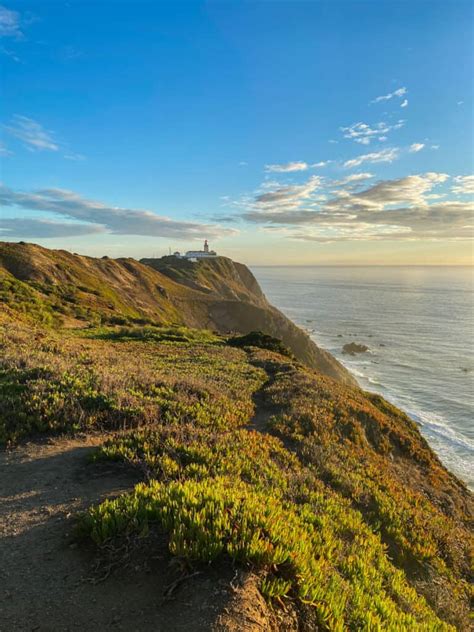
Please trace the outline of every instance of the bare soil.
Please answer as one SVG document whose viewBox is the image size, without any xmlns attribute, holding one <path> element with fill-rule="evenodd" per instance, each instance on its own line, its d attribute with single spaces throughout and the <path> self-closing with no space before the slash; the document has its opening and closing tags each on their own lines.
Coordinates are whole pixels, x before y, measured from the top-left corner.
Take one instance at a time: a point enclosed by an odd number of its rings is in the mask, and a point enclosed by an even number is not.
<svg viewBox="0 0 474 632">
<path fill-rule="evenodd" d="M 220 630 L 252 632 L 294 628 L 290 622 L 278 624 L 259 594 L 249 572 L 234 570 L 228 563 L 199 569 L 180 568 L 168 553 L 166 541 L 154 543 L 153 555 L 142 553 L 111 571 L 104 566 L 97 568 L 97 553 L 77 546 L 72 537 L 75 515 L 89 505 L 130 489 L 137 480 L 135 472 L 118 464 L 99 464 L 90 462 L 88 456 L 103 437 L 57 438 L 46 441 L 32 442 L 0 454 L 0 632 L 56 632 L 80 630 L 93 630 L 186 632 Z"/>
</svg>

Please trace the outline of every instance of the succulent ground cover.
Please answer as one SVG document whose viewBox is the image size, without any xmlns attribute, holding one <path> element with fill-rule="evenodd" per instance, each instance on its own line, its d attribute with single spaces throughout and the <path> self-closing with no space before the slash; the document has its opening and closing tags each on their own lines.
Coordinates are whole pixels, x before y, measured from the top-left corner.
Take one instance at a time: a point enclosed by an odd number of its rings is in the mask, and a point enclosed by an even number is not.
<svg viewBox="0 0 474 632">
<path fill-rule="evenodd" d="M 253 346 L 229 347 L 226 337 L 182 327 L 118 326 L 56 332 L 3 315 L 0 343 L 0 440 L 6 444 L 43 432 L 107 431 L 109 436 L 95 454 L 95 460 L 126 461 L 141 471 L 143 482 L 126 494 L 93 507 L 78 518 L 78 537 L 101 547 L 117 546 L 131 536 L 152 547 L 155 532 L 167 534 L 171 554 L 198 567 L 224 557 L 258 574 L 260 591 L 276 607 L 295 608 L 310 629 L 441 630 L 468 625 L 468 537 L 465 495 L 461 484 L 444 470 L 421 437 L 414 422 L 381 399 L 341 385 L 302 366 L 292 358 Z"/>
</svg>

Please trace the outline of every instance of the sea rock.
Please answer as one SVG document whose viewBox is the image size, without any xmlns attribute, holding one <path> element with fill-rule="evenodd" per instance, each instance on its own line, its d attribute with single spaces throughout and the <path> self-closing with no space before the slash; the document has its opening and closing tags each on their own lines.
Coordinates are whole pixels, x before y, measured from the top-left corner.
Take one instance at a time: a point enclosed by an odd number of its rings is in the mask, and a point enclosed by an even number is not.
<svg viewBox="0 0 474 632">
<path fill-rule="evenodd" d="M 368 351 L 368 347 L 365 345 L 352 342 L 344 345 L 342 349 L 343 353 L 354 356 L 355 355 L 359 353 L 363 353 Z"/>
</svg>

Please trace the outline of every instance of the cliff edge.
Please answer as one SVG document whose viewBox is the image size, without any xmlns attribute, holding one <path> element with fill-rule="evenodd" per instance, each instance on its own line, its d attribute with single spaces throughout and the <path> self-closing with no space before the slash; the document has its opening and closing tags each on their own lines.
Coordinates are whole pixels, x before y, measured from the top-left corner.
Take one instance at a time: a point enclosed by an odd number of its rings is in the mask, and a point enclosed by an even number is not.
<svg viewBox="0 0 474 632">
<path fill-rule="evenodd" d="M 26 283 L 19 293 L 17 302 L 21 302 L 21 294 L 28 290 L 51 317 L 66 324 L 80 326 L 93 322 L 124 324 L 129 321 L 139 321 L 179 325 L 227 333 L 232 332 L 245 334 L 255 330 L 280 338 L 299 360 L 308 366 L 347 384 L 356 386 L 356 380 L 332 355 L 316 346 L 306 334 L 267 301 L 254 276 L 246 266 L 224 257 L 194 263 L 174 257 L 136 260 L 129 258 L 112 259 L 87 257 L 61 250 L 50 250 L 34 244 L 1 242 L 0 247 L 0 278 L 12 288 L 15 280 Z"/>
</svg>

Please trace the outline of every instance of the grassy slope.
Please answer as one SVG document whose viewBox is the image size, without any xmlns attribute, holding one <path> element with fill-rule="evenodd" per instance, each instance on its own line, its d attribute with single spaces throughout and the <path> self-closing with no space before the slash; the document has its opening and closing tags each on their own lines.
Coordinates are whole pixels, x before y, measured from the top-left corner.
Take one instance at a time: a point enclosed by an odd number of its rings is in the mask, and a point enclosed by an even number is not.
<svg viewBox="0 0 474 632">
<path fill-rule="evenodd" d="M 132 462 L 142 474 L 144 482 L 129 494 L 91 509 L 80 521 L 81 534 L 101 547 L 164 530 L 168 533 L 170 552 L 194 565 L 225 556 L 257 572 L 260 589 L 267 597 L 294 609 L 303 629 L 430 630 L 447 629 L 451 623 L 461 630 L 468 628 L 468 597 L 471 497 L 463 485 L 443 468 L 411 420 L 381 398 L 346 386 L 309 369 L 290 358 L 260 348 L 240 349 L 226 345 L 226 337 L 176 326 L 105 326 L 54 331 L 44 324 L 57 313 L 53 306 L 68 282 L 61 275 L 56 295 L 29 293 L 30 284 L 21 285 L 23 295 L 4 288 L 8 303 L 0 314 L 0 442 L 16 441 L 38 433 L 104 429 L 111 433 L 96 458 Z M 80 268 L 84 284 L 100 293 L 97 279 Z M 127 299 L 119 290 L 110 300 L 127 307 Z M 162 287 L 172 293 L 173 281 L 164 277 Z M 102 307 L 103 295 L 93 294 Z M 64 265 L 61 252 L 55 264 Z"/>
<path fill-rule="evenodd" d="M 104 428 L 114 432 L 97 457 L 132 462 L 143 472 L 144 484 L 129 495 L 91 510 L 82 521 L 82 532 L 99 544 L 162 528 L 169 532 L 171 552 L 192 562 L 207 561 L 224 554 L 253 567 L 260 575 L 261 591 L 274 598 L 290 597 L 313 605 L 300 605 L 300 617 L 324 628 L 340 629 L 343 623 L 354 629 L 444 629 L 433 613 L 461 628 L 467 625 L 468 531 L 469 493 L 439 463 L 410 420 L 382 400 L 334 382 L 286 357 L 263 350 L 230 348 L 221 337 L 180 328 L 117 328 L 54 333 L 41 328 L 32 329 L 3 316 L 0 392 L 0 424 L 3 441 L 38 432 Z"/>
<path fill-rule="evenodd" d="M 353 383 L 353 378 L 331 355 L 317 347 L 307 335 L 267 302 L 251 272 L 244 266 L 223 258 L 196 264 L 171 258 L 160 260 L 147 260 L 149 266 L 132 259 L 96 259 L 72 254 L 65 251 L 53 251 L 31 244 L 10 244 L 0 242 L 0 298 L 16 309 L 29 313 L 34 309 L 34 317 L 44 322 L 80 327 L 87 323 L 110 323 L 144 322 L 166 324 L 182 324 L 193 327 L 214 329 L 222 333 L 233 331 L 244 333 L 257 329 L 281 338 L 300 360 L 313 367 L 346 383 Z"/>
</svg>

